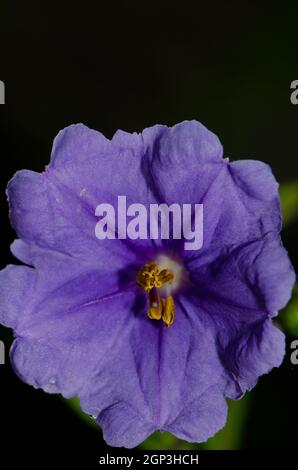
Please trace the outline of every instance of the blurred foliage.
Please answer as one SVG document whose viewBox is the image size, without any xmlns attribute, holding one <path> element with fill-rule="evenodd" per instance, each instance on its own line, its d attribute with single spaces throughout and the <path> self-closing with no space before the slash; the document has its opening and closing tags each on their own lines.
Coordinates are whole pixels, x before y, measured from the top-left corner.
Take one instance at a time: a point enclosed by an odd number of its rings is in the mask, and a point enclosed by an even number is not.
<svg viewBox="0 0 298 470">
<path fill-rule="evenodd" d="M 249 395 L 246 395 L 243 399 L 236 401 L 228 400 L 228 407 L 229 411 L 226 426 L 206 442 L 201 444 L 197 443 L 190 443 L 176 438 L 169 433 L 155 433 L 140 445 L 140 449 L 153 450 L 190 450 L 188 449 L 197 450 L 229 450 L 241 448 L 243 431 L 249 409 Z"/>
<path fill-rule="evenodd" d="M 68 400 L 63 398 L 62 399 L 85 423 L 86 424 L 98 430 L 99 432 L 100 428 L 97 424 L 95 419 L 82 411 L 79 399 L 76 397 L 73 398 Z"/>
<path fill-rule="evenodd" d="M 295 180 L 287 183 L 280 186 L 280 190 L 281 206 L 283 218 L 283 226 L 286 227 L 291 223 L 298 219 L 298 181 Z M 280 322 L 284 331 L 290 335 L 294 337 L 298 337 L 298 284 L 296 284 L 293 291 L 293 295 L 291 301 L 285 309 L 280 317 Z"/>
<path fill-rule="evenodd" d="M 242 439 L 247 417 L 249 412 L 249 406 L 250 396 L 246 395 L 244 398 L 238 401 L 228 401 L 229 412 L 226 426 L 214 436 L 205 443 L 191 443 L 178 439 L 170 433 L 164 433 L 156 432 L 139 446 L 140 449 L 153 450 L 171 450 L 208 449 L 219 450 L 240 449 L 242 446 Z M 298 181 L 293 181 L 280 186 L 281 207 L 283 216 L 283 227 L 287 226 L 298 218 Z M 281 323 L 284 330 L 293 336 L 298 336 L 298 285 L 296 285 L 292 300 L 281 316 Z M 100 429 L 93 418 L 82 412 L 80 407 L 79 400 L 75 398 L 67 401 L 70 407 L 89 425 Z"/>
<path fill-rule="evenodd" d="M 280 192 L 281 206 L 283 218 L 283 225 L 286 226 L 298 218 L 298 181 L 295 180 L 281 185 L 280 188 Z"/>
<path fill-rule="evenodd" d="M 246 394 L 241 400 L 233 401 L 228 399 L 228 415 L 227 422 L 226 426 L 213 437 L 206 442 L 204 448 L 211 450 L 229 450 L 240 449 L 242 446 L 242 440 L 243 432 L 245 427 L 246 421 L 249 411 L 249 407 L 250 395 Z"/>
<path fill-rule="evenodd" d="M 164 433 L 156 432 L 142 443 L 138 448 L 145 450 L 185 450 L 194 448 L 193 444 L 187 442 L 179 439 L 170 433 L 166 432 Z M 198 443 L 196 447 L 198 449 Z"/>
<path fill-rule="evenodd" d="M 243 431 L 249 410 L 249 394 L 242 399 L 237 401 L 228 400 L 228 416 L 226 426 L 214 436 L 204 443 L 190 443 L 179 439 L 167 432 L 164 433 L 156 432 L 142 443 L 139 448 L 143 450 L 229 450 L 241 448 Z M 94 418 L 82 412 L 78 398 L 73 398 L 69 400 L 62 400 L 88 425 L 99 431 L 101 431 Z"/>
<path fill-rule="evenodd" d="M 296 284 L 293 291 L 293 295 L 291 300 L 280 317 L 280 321 L 283 329 L 286 333 L 294 337 L 298 337 L 298 284 Z"/>
</svg>

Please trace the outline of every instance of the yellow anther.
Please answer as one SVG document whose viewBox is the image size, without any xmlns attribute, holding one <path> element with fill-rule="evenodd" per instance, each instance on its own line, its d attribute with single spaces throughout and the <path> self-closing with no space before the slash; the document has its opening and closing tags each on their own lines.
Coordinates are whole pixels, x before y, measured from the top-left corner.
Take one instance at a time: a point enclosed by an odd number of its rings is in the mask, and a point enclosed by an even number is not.
<svg viewBox="0 0 298 470">
<path fill-rule="evenodd" d="M 149 293 L 149 304 L 148 317 L 151 319 L 159 320 L 162 318 L 162 314 L 163 304 L 159 293 L 158 293 L 156 288 L 153 288 Z"/>
<path fill-rule="evenodd" d="M 138 274 L 136 280 L 137 284 L 144 289 L 148 296 L 149 303 L 148 316 L 151 319 L 158 320 L 162 320 L 168 327 L 173 324 L 175 317 L 175 307 L 173 297 L 170 295 L 165 298 L 161 298 L 158 289 L 168 283 L 171 283 L 174 279 L 173 273 L 167 269 L 162 269 L 160 272 L 156 263 L 148 263 L 150 264 L 145 264 Z"/>
<path fill-rule="evenodd" d="M 160 287 L 169 282 L 172 282 L 174 278 L 174 276 L 172 272 L 166 269 L 164 269 L 159 273 L 157 274 L 156 285 L 156 287 Z"/>
<path fill-rule="evenodd" d="M 173 324 L 175 317 L 175 306 L 174 301 L 172 296 L 168 296 L 166 299 L 162 299 L 163 309 L 162 318 L 163 322 L 167 325 L 167 327 L 171 326 Z"/>
<path fill-rule="evenodd" d="M 149 264 L 145 264 L 142 269 L 139 273 L 136 280 L 137 284 L 141 287 L 148 293 L 154 287 L 156 287 L 156 280 L 158 272 L 158 268 L 156 264 L 155 263 L 151 263 Z"/>
</svg>

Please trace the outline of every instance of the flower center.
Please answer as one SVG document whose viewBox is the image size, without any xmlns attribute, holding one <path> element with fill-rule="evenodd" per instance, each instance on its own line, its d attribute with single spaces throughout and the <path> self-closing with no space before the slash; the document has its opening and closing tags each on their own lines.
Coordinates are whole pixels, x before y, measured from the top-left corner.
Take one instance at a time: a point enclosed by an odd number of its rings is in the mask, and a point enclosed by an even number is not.
<svg viewBox="0 0 298 470">
<path fill-rule="evenodd" d="M 148 318 L 155 320 L 162 320 L 168 327 L 173 324 L 175 317 L 175 307 L 174 300 L 171 294 L 178 285 L 179 280 L 181 276 L 181 268 L 179 264 L 165 256 L 160 256 L 156 262 L 152 262 L 144 265 L 139 272 L 136 279 L 137 284 L 148 294 L 149 305 L 148 314 Z"/>
</svg>

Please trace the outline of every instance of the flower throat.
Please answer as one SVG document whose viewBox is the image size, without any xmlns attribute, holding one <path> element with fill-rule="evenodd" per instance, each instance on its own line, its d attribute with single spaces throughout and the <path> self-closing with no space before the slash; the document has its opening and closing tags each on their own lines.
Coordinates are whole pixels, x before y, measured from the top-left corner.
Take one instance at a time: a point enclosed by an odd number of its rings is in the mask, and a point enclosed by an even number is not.
<svg viewBox="0 0 298 470">
<path fill-rule="evenodd" d="M 149 303 L 148 316 L 150 319 L 157 320 L 161 320 L 166 324 L 167 328 L 173 324 L 175 317 L 175 307 L 172 295 L 166 295 L 165 297 L 161 297 L 160 292 L 160 288 L 172 283 L 175 277 L 171 270 L 166 268 L 160 270 L 156 263 L 152 262 L 144 265 L 138 274 L 136 280 L 137 284 L 144 289 L 148 296 Z"/>
</svg>

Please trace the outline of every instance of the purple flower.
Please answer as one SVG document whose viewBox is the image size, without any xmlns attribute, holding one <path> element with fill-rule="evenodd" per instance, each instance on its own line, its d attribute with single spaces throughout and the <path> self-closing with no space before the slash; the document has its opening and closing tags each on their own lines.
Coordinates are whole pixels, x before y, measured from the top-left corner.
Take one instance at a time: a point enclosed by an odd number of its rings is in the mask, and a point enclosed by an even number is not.
<svg viewBox="0 0 298 470">
<path fill-rule="evenodd" d="M 12 245 L 12 253 L 26 265 L 6 267 L 0 274 L 0 322 L 14 330 L 15 338 L 11 352 L 11 361 L 18 375 L 27 383 L 51 393 L 60 393 L 67 397 L 78 396 L 84 411 L 96 417 L 106 440 L 112 446 L 134 447 L 156 430 L 168 431 L 187 441 L 204 441 L 225 425 L 227 409 L 225 397 L 237 399 L 256 384 L 258 377 L 281 364 L 285 347 L 283 334 L 271 321 L 289 299 L 295 276 L 280 239 L 281 219 L 277 184 L 268 165 L 257 161 L 239 161 L 231 163 L 222 158 L 222 147 L 217 137 L 198 122 L 190 121 L 170 128 L 160 125 L 146 129 L 140 134 L 118 131 L 110 141 L 101 134 L 82 125 L 73 125 L 60 132 L 54 143 L 50 164 L 42 174 L 24 170 L 17 173 L 7 186 L 11 220 L 19 238 Z M 127 197 L 127 204 L 204 204 L 204 243 L 199 251 L 185 251 L 183 240 L 117 239 L 97 240 L 94 230 L 98 219 L 95 214 L 96 205 L 105 202 L 116 207 L 119 194 Z"/>
</svg>

